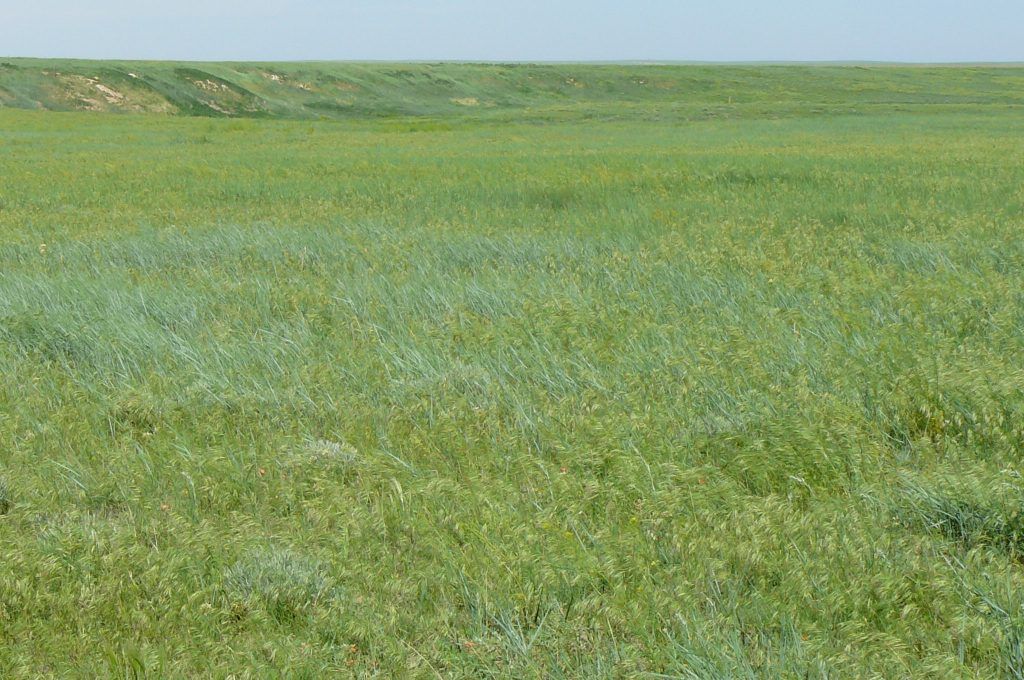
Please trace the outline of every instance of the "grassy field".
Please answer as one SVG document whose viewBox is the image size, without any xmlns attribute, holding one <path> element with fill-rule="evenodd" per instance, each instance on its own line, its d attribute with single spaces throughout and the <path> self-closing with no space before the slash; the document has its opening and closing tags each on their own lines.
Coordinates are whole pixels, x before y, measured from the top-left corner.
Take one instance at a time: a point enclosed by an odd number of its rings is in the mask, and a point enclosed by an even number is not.
<svg viewBox="0 0 1024 680">
<path fill-rule="evenodd" d="M 975 113 L 1024 106 L 1024 67 L 872 66 L 743 66 L 459 64 L 244 63 L 109 62 L 0 58 L 0 107 L 50 110 L 173 114 L 195 116 L 322 120 L 437 116 L 508 122 L 540 121 L 563 122 L 569 117 L 592 120 L 755 118 L 831 114 L 957 111 Z"/>
<path fill-rule="evenodd" d="M 140 114 L 0 110 L 0 677 L 166 677 L 965 678 L 1024 677 L 1024 69 L 915 68 L 280 65 L 122 65 L 9 61 L 0 70 L 0 96 L 10 105 L 42 107 L 43 71 L 93 77 L 115 69 L 153 80 L 190 68 L 242 87 L 233 73 L 289 75 L 311 83 L 364 75 L 352 104 L 309 109 L 306 89 L 277 103 L 250 86 L 252 110 L 207 111 L 164 97 Z M 404 87 L 390 71 L 420 74 Z"/>
</svg>

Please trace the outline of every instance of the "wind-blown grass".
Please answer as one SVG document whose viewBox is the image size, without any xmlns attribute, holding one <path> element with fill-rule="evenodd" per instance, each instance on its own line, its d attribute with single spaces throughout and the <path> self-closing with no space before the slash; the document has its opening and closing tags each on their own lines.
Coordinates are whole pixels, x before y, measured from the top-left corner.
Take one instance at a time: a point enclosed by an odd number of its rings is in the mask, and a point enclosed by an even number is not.
<svg viewBox="0 0 1024 680">
<path fill-rule="evenodd" d="M 1022 674 L 1021 451 L 1024 446 L 1024 192 L 1024 123 L 1013 104 L 852 115 L 821 113 L 815 102 L 774 117 L 700 121 L 632 114 L 581 125 L 576 114 L 497 125 L 474 112 L 430 122 L 414 118 L 310 122 L 0 111 L 0 672 L 3 676 L 208 675 L 523 677 L 1016 677 Z M 971 70 L 942 71 L 958 88 L 973 81 Z M 771 103 L 770 86 L 747 96 Z"/>
</svg>

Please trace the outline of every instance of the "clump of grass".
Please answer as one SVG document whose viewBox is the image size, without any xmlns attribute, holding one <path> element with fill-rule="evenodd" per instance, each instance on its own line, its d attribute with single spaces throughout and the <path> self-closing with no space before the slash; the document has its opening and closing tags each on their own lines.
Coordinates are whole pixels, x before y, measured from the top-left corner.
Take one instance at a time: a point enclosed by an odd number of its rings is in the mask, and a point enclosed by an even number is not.
<svg viewBox="0 0 1024 680">
<path fill-rule="evenodd" d="M 1000 498 L 994 493 L 980 493 L 965 482 L 941 483 L 928 485 L 918 482 L 906 482 L 899 493 L 902 501 L 895 513 L 904 525 L 910 528 L 935 533 L 968 548 L 988 546 L 1004 552 L 1017 560 L 1024 556 L 1024 494 L 1017 489 L 1016 497 Z"/>
<path fill-rule="evenodd" d="M 359 466 L 361 458 L 357 450 L 346 442 L 327 439 L 310 439 L 303 442 L 300 446 L 287 450 L 282 457 L 281 464 L 283 469 L 292 473 L 310 474 L 316 477 L 335 475 L 348 476 L 355 473 Z"/>
<path fill-rule="evenodd" d="M 309 614 L 320 604 L 334 595 L 336 589 L 332 584 L 326 569 L 314 560 L 287 549 L 269 547 L 250 551 L 228 569 L 224 576 L 224 586 L 228 597 L 232 604 L 250 608 L 261 608 L 274 620 L 283 623 L 297 620 Z"/>
<path fill-rule="evenodd" d="M 122 434 L 145 437 L 152 436 L 158 429 L 160 421 L 160 415 L 156 407 L 144 398 L 135 395 L 131 395 L 121 399 L 109 410 L 107 415 L 110 431 L 115 437 Z"/>
<path fill-rule="evenodd" d="M 916 442 L 927 442 L 938 448 L 967 447 L 987 456 L 1000 451 L 1016 451 L 1024 440 L 1024 431 L 1021 427 L 1021 412 L 1019 376 L 1015 371 L 989 369 L 976 358 L 961 365 L 944 369 L 941 374 L 927 379 L 914 375 L 896 388 L 883 405 L 873 405 L 871 416 L 880 422 L 889 441 L 898 449 L 907 450 Z"/>
<path fill-rule="evenodd" d="M 80 338 L 69 332 L 57 323 L 41 314 L 19 313 L 0 319 L 0 339 L 19 349 L 27 356 L 37 356 L 49 361 L 62 362 L 72 362 L 83 358 L 85 351 Z"/>
<path fill-rule="evenodd" d="M 0 515 L 5 515 L 10 511 L 12 504 L 11 493 L 7 482 L 4 478 L 0 478 Z"/>
<path fill-rule="evenodd" d="M 1003 677 L 1020 679 L 1024 678 L 1024 627 L 1016 625 L 1004 632 L 1000 649 L 999 664 Z"/>
<path fill-rule="evenodd" d="M 346 466 L 355 464 L 358 460 L 358 451 L 352 446 L 346 442 L 341 442 L 324 439 L 318 439 L 307 441 L 302 451 L 310 461 L 323 464 Z"/>
</svg>

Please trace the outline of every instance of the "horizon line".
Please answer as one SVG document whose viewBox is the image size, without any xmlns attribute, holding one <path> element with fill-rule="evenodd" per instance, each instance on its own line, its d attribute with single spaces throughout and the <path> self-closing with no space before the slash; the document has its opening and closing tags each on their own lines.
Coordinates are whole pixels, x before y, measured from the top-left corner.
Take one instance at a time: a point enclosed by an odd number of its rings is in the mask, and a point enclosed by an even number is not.
<svg viewBox="0 0 1024 680">
<path fill-rule="evenodd" d="M 393 59 L 340 59 L 320 58 L 298 59 L 203 59 L 181 58 L 55 57 L 21 56 L 8 55 L 0 56 L 0 60 L 33 61 L 133 62 L 158 63 L 258 64 L 406 64 L 500 65 L 504 64 L 533 65 L 684 66 L 899 66 L 929 66 L 944 67 L 998 66 L 1003 67 L 1024 66 L 1024 60 L 934 61 L 923 61 L 835 59 L 783 60 L 773 59 L 753 60 L 621 59 L 560 59 L 556 60 L 510 59 L 449 59 L 445 58 Z"/>
</svg>

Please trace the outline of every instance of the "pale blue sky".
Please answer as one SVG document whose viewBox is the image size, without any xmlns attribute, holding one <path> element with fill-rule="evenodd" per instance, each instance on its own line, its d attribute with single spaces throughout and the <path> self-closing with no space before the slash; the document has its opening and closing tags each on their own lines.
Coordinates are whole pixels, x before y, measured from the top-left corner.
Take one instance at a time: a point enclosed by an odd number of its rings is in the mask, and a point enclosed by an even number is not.
<svg viewBox="0 0 1024 680">
<path fill-rule="evenodd" d="M 1024 0 L 632 0 L 428 0 L 0 0 L 0 55 L 109 58 L 280 60 L 303 59 L 411 60 L 683 60 L 732 61 L 765 60 L 998 61 L 1024 61 Z"/>
</svg>

